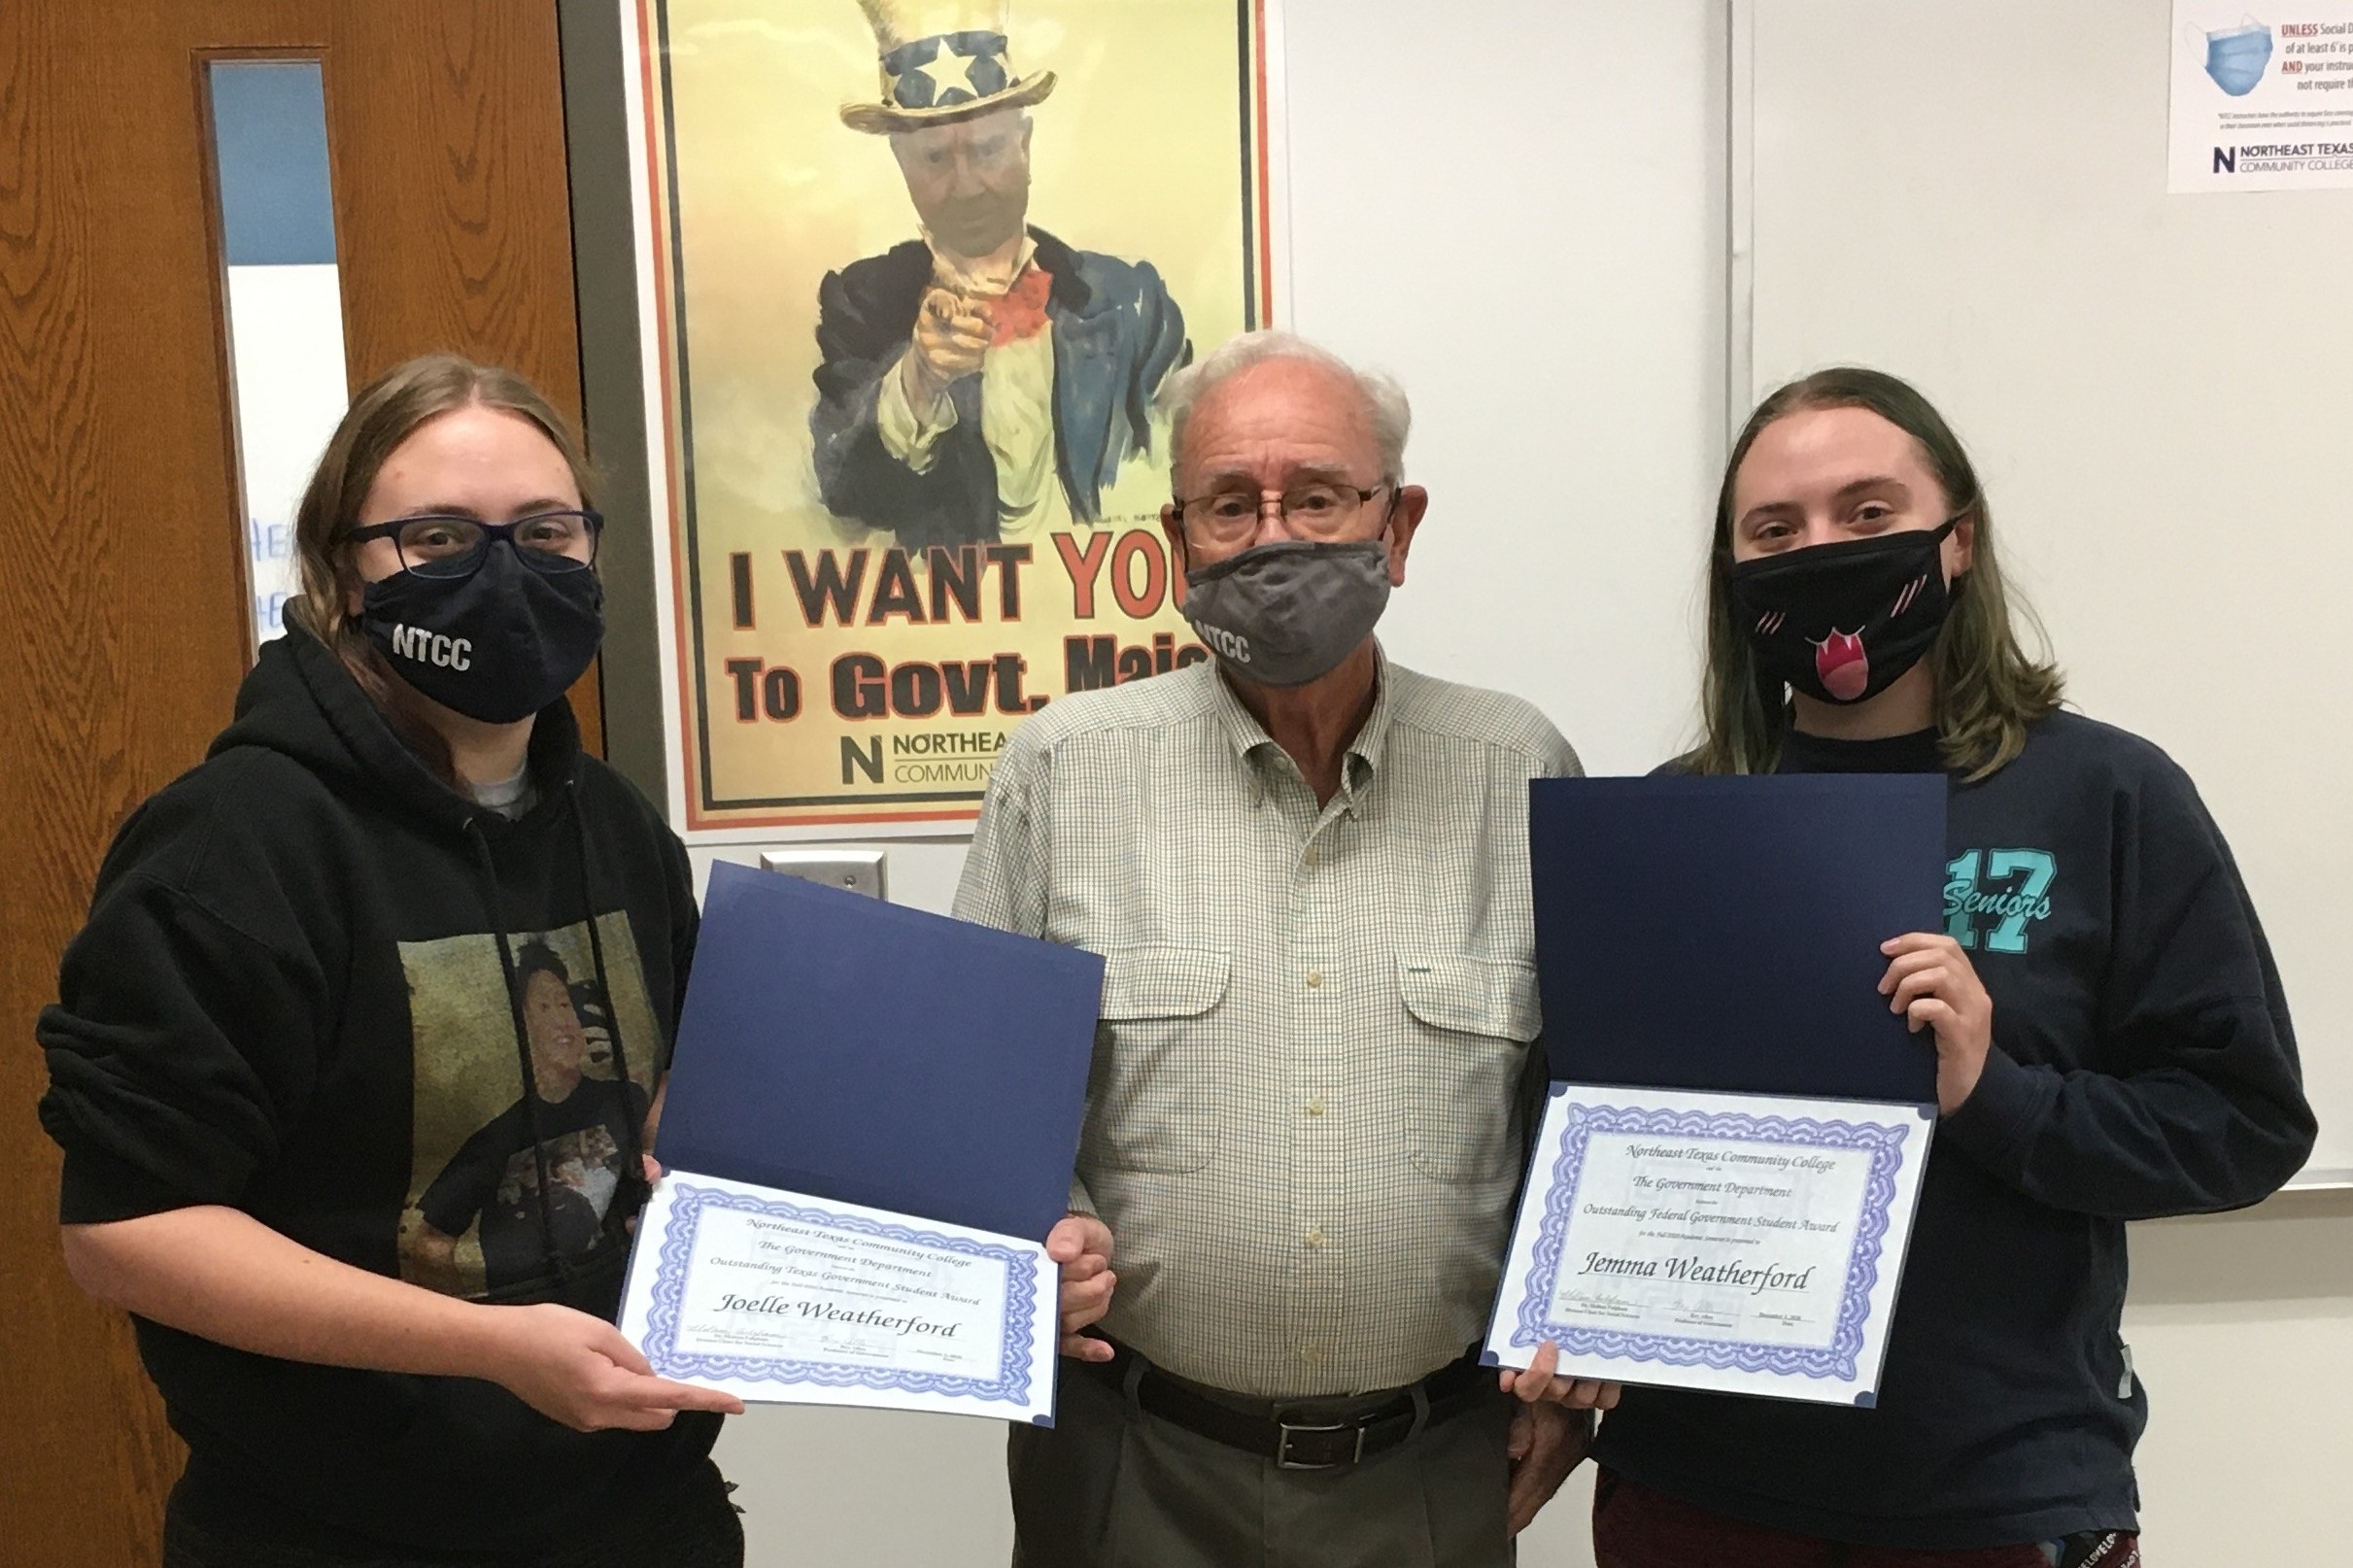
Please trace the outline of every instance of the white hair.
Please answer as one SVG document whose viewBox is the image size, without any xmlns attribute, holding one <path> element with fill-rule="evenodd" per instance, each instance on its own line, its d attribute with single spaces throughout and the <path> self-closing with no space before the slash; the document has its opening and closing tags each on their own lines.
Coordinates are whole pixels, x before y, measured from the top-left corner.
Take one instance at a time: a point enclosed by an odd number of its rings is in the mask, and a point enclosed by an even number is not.
<svg viewBox="0 0 2353 1568">
<path fill-rule="evenodd" d="M 1181 460 L 1189 418 L 1200 399 L 1216 386 L 1253 365 L 1278 360 L 1303 360 L 1339 373 L 1355 387 L 1363 398 L 1381 460 L 1382 481 L 1394 483 L 1404 479 L 1403 457 L 1412 420 L 1409 400 L 1401 385 L 1385 372 L 1359 370 L 1328 350 L 1291 333 L 1267 328 L 1236 335 L 1199 361 L 1167 377 L 1157 398 L 1169 420 L 1172 472 Z"/>
</svg>

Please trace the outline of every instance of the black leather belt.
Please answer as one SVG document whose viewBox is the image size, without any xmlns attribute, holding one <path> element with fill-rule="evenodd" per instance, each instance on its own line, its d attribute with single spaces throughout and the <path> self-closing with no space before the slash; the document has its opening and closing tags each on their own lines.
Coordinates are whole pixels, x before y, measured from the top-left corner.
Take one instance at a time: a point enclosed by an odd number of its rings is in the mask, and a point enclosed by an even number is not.
<svg viewBox="0 0 2353 1568">
<path fill-rule="evenodd" d="M 1112 1361 L 1080 1363 L 1087 1371 L 1124 1390 L 1134 1377 L 1137 1400 L 1145 1412 L 1217 1443 L 1272 1460 L 1283 1470 L 1318 1470 L 1353 1465 L 1401 1445 L 1417 1431 L 1453 1418 L 1498 1393 L 1494 1371 L 1479 1364 L 1474 1351 L 1371 1408 L 1340 1421 L 1315 1416 L 1313 1406 L 1343 1403 L 1337 1400 L 1309 1400 L 1263 1415 L 1234 1408 L 1163 1372 L 1124 1346 L 1116 1346 Z"/>
</svg>

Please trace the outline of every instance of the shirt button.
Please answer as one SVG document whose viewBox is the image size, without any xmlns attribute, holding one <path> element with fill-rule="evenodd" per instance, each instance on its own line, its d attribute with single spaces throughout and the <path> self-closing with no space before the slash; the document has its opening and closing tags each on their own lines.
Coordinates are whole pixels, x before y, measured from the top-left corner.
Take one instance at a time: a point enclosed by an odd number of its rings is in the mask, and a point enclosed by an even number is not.
<svg viewBox="0 0 2353 1568">
<path fill-rule="evenodd" d="M 1320 1348 L 1313 1346 L 1304 1346 L 1299 1350 L 1300 1359 L 1308 1365 L 1321 1365 L 1325 1358 L 1324 1353 Z"/>
<path fill-rule="evenodd" d="M 1319 970 L 1311 970 L 1306 976 L 1306 983 L 1309 989 L 1319 989 L 1323 983 L 1323 972 Z"/>
<path fill-rule="evenodd" d="M 1306 1114 L 1310 1117 L 1320 1117 L 1325 1113 L 1326 1106 L 1323 1096 L 1316 1095 L 1312 1097 L 1306 1102 L 1305 1108 Z"/>
<path fill-rule="evenodd" d="M 1320 1249 L 1325 1244 L 1326 1238 L 1320 1227 L 1310 1229 L 1304 1239 L 1305 1244 L 1312 1249 Z"/>
<path fill-rule="evenodd" d="M 1309 868 L 1313 868 L 1319 864 L 1320 857 L 1318 848 L 1313 844 L 1305 849 L 1302 859 L 1305 866 Z"/>
</svg>

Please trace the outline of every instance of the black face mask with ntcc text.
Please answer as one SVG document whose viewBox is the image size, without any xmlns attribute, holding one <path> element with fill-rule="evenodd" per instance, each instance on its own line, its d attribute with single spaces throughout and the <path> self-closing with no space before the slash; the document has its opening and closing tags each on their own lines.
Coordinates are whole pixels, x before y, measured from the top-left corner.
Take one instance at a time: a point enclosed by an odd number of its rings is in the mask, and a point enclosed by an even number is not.
<svg viewBox="0 0 2353 1568">
<path fill-rule="evenodd" d="M 558 699 L 587 668 L 602 641 L 601 583 L 594 569 L 544 570 L 525 563 L 514 545 L 489 540 L 479 568 L 461 578 L 432 577 L 405 569 L 364 586 L 359 627 L 406 682 L 436 702 L 484 723 L 504 724 L 529 717 Z"/>
<path fill-rule="evenodd" d="M 1764 677 L 1826 702 L 1848 704 L 1877 696 L 1912 667 L 1933 645 L 1949 613 L 1951 598 L 1941 561 L 1941 546 L 1960 521 L 1956 516 L 1934 529 L 1905 529 L 1856 540 L 1799 548 L 1733 563 L 1725 575 L 1736 626 L 1749 637 Z"/>
</svg>

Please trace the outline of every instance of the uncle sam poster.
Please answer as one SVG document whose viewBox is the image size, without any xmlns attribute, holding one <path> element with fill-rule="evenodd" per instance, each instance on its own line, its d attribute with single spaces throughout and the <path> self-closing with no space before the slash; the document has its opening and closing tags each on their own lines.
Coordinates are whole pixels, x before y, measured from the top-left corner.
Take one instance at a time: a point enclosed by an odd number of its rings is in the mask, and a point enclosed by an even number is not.
<svg viewBox="0 0 2353 1568">
<path fill-rule="evenodd" d="M 1208 658 L 1183 619 L 1158 513 L 1171 494 L 1166 423 L 1155 402 L 1169 376 L 1237 332 L 1270 324 L 1275 308 L 1268 0 L 624 0 L 630 11 L 644 332 L 674 823 L 697 834 L 949 831 L 977 813 L 995 759 L 1020 720 L 1065 695 L 1153 675 Z"/>
</svg>

